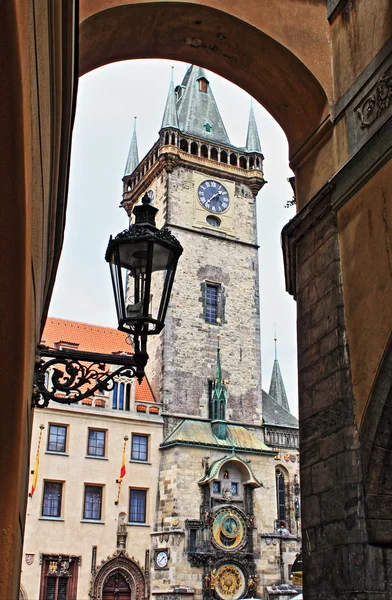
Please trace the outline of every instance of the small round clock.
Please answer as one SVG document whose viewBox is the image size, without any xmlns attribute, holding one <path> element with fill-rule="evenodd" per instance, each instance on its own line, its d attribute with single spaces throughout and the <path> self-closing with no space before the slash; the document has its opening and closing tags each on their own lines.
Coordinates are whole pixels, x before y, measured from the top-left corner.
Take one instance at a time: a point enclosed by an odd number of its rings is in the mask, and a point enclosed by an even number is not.
<svg viewBox="0 0 392 600">
<path fill-rule="evenodd" d="M 168 562 L 168 555 L 166 551 L 161 551 L 156 554 L 156 556 L 155 560 L 157 568 L 165 568 Z"/>
<path fill-rule="evenodd" d="M 221 213 L 227 210 L 229 205 L 229 195 L 227 190 L 220 182 L 213 180 L 205 180 L 199 185 L 198 192 L 198 198 L 203 207 L 209 211 L 215 213 Z"/>
</svg>

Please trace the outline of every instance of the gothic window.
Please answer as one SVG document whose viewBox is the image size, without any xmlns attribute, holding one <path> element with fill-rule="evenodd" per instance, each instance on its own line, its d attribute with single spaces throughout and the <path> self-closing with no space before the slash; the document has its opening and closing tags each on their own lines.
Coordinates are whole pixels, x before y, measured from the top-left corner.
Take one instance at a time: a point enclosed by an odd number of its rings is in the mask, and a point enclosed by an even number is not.
<svg viewBox="0 0 392 600">
<path fill-rule="evenodd" d="M 203 93 L 207 93 L 208 91 L 208 82 L 206 78 L 203 77 L 198 79 L 199 91 Z"/>
<path fill-rule="evenodd" d="M 144 435 L 132 434 L 132 442 L 131 459 L 139 461 L 148 461 L 148 436 Z"/>
<path fill-rule="evenodd" d="M 254 168 L 254 157 L 250 157 L 249 163 L 249 167 L 250 169 Z"/>
<path fill-rule="evenodd" d="M 201 147 L 201 151 L 200 153 L 202 158 L 208 158 L 208 150 L 207 146 L 203 144 Z"/>
<path fill-rule="evenodd" d="M 83 514 L 83 519 L 90 520 L 101 521 L 102 497 L 102 486 L 85 485 L 84 507 Z"/>
<path fill-rule="evenodd" d="M 286 521 L 286 497 L 285 480 L 283 472 L 279 468 L 276 471 L 276 483 L 277 505 L 277 516 L 279 521 Z"/>
<path fill-rule="evenodd" d="M 185 139 L 181 139 L 180 144 L 180 149 L 185 152 L 189 152 L 189 145 L 187 140 Z"/>
<path fill-rule="evenodd" d="M 66 453 L 66 448 L 67 426 L 61 425 L 49 424 L 49 430 L 47 450 L 51 452 L 55 452 Z"/>
<path fill-rule="evenodd" d="M 237 166 L 237 155 L 235 153 L 231 153 L 230 156 L 230 164 L 233 166 Z"/>
<path fill-rule="evenodd" d="M 244 169 L 248 168 L 247 167 L 247 162 L 245 157 L 243 156 L 241 156 L 240 159 L 240 167 Z"/>
<path fill-rule="evenodd" d="M 212 149 L 211 147 L 210 158 L 213 160 L 217 161 L 218 159 L 218 151 L 217 149 L 213 147 Z"/>
<path fill-rule="evenodd" d="M 191 145 L 191 150 L 190 150 L 192 155 L 198 155 L 198 144 L 196 142 L 192 142 Z"/>
<path fill-rule="evenodd" d="M 165 145 L 168 145 L 169 143 L 169 134 L 170 133 L 166 132 L 165 137 Z"/>
<path fill-rule="evenodd" d="M 226 151 L 222 150 L 221 153 L 221 162 L 227 164 L 228 162 L 228 156 Z"/>
<path fill-rule="evenodd" d="M 175 135 L 176 134 L 172 133 L 171 138 L 171 144 L 174 145 L 176 144 L 176 140 Z"/>
<path fill-rule="evenodd" d="M 63 486 L 62 482 L 44 481 L 44 489 L 42 509 L 42 517 L 55 517 L 59 518 L 61 515 L 62 487 Z"/>
<path fill-rule="evenodd" d="M 103 457 L 105 456 L 106 431 L 102 430 L 90 429 L 88 431 L 88 441 L 87 454 L 88 456 Z"/>
<path fill-rule="evenodd" d="M 130 398 L 131 384 L 123 382 L 116 381 L 114 385 L 112 396 L 112 409 L 117 410 L 121 410 L 130 411 Z"/>
<path fill-rule="evenodd" d="M 129 523 L 146 523 L 146 504 L 147 490 L 140 489 L 130 488 L 129 516 Z"/>
<path fill-rule="evenodd" d="M 39 600 L 76 600 L 77 594 L 78 558 L 66 556 L 50 555 L 42 556 L 42 564 L 40 593 Z"/>
</svg>

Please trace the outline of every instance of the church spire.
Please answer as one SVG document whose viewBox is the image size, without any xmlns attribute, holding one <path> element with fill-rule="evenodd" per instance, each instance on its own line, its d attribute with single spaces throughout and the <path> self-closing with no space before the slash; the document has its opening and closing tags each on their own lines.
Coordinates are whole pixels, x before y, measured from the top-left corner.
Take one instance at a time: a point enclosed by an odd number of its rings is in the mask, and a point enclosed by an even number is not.
<svg viewBox="0 0 392 600">
<path fill-rule="evenodd" d="M 215 382 L 213 382 L 211 399 L 212 409 L 212 428 L 214 435 L 220 439 L 226 439 L 227 433 L 227 427 L 225 422 L 226 416 L 227 391 L 222 378 L 222 371 L 221 367 L 219 335 L 218 335 L 216 370 Z"/>
<path fill-rule="evenodd" d="M 290 412 L 288 401 L 282 376 L 277 356 L 277 338 L 275 333 L 274 341 L 275 343 L 275 358 L 273 366 L 269 391 L 269 395 L 274 398 L 276 402 L 286 410 Z"/>
<path fill-rule="evenodd" d="M 219 142 L 225 144 L 231 144 L 229 139 L 207 77 L 203 68 L 193 65 L 188 68 L 180 87 L 178 85 L 178 94 L 177 109 L 178 121 L 181 132 L 187 134 L 207 140 Z"/>
<path fill-rule="evenodd" d="M 246 143 L 246 150 L 249 152 L 255 152 L 262 153 L 262 151 L 259 136 L 256 122 L 254 113 L 252 99 L 251 102 L 249 117 L 247 134 Z"/>
<path fill-rule="evenodd" d="M 134 128 L 130 146 L 124 174 L 124 177 L 130 175 L 135 169 L 138 166 L 139 162 L 138 150 L 136 130 L 136 116 L 134 122 Z"/>
<path fill-rule="evenodd" d="M 169 127 L 172 128 L 179 128 L 178 121 L 176 105 L 176 99 L 173 80 L 173 75 L 174 67 L 172 67 L 172 71 L 170 84 L 164 112 L 161 127 L 161 129 Z"/>
</svg>

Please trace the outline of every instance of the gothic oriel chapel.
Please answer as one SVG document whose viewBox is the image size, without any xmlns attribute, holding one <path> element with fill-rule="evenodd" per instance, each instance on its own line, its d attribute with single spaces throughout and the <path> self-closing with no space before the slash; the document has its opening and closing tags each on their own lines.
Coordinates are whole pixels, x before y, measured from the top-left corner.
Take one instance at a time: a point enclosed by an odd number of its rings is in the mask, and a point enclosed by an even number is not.
<svg viewBox="0 0 392 600">
<path fill-rule="evenodd" d="M 192 65 L 178 87 L 171 82 L 158 141 L 139 163 L 136 134 L 134 130 L 125 171 L 123 207 L 129 212 L 145 195 L 160 211 L 161 224 L 169 225 L 186 249 L 178 272 L 164 331 L 149 347 L 148 383 L 136 387 L 125 379 L 117 379 L 112 394 L 99 393 L 70 407 L 52 405 L 37 412 L 32 436 L 42 444 L 43 455 L 34 499 L 29 500 L 24 552 L 29 561 L 23 564 L 22 583 L 26 597 L 44 600 L 104 599 L 173 600 L 177 598 L 235 600 L 251 595 L 266 597 L 268 587 L 290 583 L 290 569 L 300 548 L 300 507 L 298 425 L 290 410 L 276 355 L 268 394 L 261 389 L 258 270 L 258 247 L 256 243 L 256 195 L 263 184 L 263 157 L 254 114 L 251 107 L 245 147 L 236 149 L 229 140 L 204 69 Z M 130 351 L 123 333 L 105 328 L 49 318 L 42 341 L 50 347 Z M 122 439 L 130 439 L 129 464 L 116 503 L 114 487 Z M 233 257 L 223 263 L 222 255 Z M 235 336 L 239 326 L 244 333 Z"/>
</svg>

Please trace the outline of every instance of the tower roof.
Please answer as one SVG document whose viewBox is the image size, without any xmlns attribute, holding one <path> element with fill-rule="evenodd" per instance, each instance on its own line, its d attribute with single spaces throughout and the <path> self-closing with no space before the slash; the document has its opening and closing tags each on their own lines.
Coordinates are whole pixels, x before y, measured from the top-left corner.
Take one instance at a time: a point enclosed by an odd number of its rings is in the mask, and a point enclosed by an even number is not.
<svg viewBox="0 0 392 600">
<path fill-rule="evenodd" d="M 163 116 L 161 128 L 171 127 L 172 128 L 179 128 L 177 112 L 176 105 L 176 97 L 174 88 L 173 77 L 173 67 L 172 70 L 172 75 L 169 87 L 167 99 Z"/>
<path fill-rule="evenodd" d="M 222 380 L 222 375 L 220 355 L 220 348 L 219 339 L 218 337 L 217 354 L 216 371 L 216 375 L 215 380 L 213 384 L 212 397 L 212 401 L 226 400 L 227 393 L 226 388 Z"/>
<path fill-rule="evenodd" d="M 281 406 L 290 413 L 290 410 L 287 397 L 283 380 L 280 369 L 279 364 L 276 353 L 274 362 L 271 379 L 269 391 L 269 395 Z M 276 338 L 275 343 L 276 345 Z"/>
<path fill-rule="evenodd" d="M 230 143 L 226 130 L 204 69 L 198 66 L 192 65 L 188 69 L 180 86 L 177 87 L 179 99 L 177 101 L 177 111 L 179 127 L 182 133 L 226 144 Z"/>
<path fill-rule="evenodd" d="M 128 156 L 125 169 L 124 176 L 130 175 L 135 169 L 139 165 L 138 147 L 137 143 L 136 124 L 136 118 L 135 116 L 133 134 L 131 140 Z"/>
<path fill-rule="evenodd" d="M 249 152 L 257 152 L 262 153 L 262 151 L 259 136 L 256 122 L 252 103 L 251 103 L 249 116 L 248 127 L 246 142 L 246 150 Z"/>
</svg>

